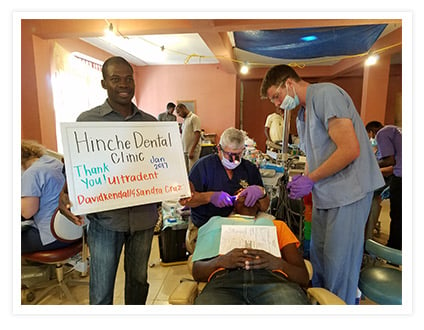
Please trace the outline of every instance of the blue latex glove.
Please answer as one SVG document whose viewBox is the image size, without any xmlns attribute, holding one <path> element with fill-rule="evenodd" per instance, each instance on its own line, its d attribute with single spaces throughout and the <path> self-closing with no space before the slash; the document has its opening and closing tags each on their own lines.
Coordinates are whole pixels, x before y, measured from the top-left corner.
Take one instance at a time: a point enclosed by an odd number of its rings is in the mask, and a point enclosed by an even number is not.
<svg viewBox="0 0 424 330">
<path fill-rule="evenodd" d="M 233 200 L 229 194 L 223 191 L 216 191 L 211 197 L 210 202 L 215 206 L 220 208 L 224 207 L 233 206 Z"/>
<path fill-rule="evenodd" d="M 253 186 L 249 186 L 242 191 L 239 195 L 239 197 L 245 197 L 244 205 L 248 207 L 252 207 L 256 203 L 258 199 L 264 197 L 264 190 L 262 187 L 255 185 L 251 185 Z"/>
<path fill-rule="evenodd" d="M 303 196 L 307 195 L 311 192 L 314 185 L 314 182 L 307 176 L 299 175 L 297 175 L 293 177 L 292 181 L 287 184 L 287 188 L 289 191 L 289 198 L 294 199 L 302 198 Z"/>
</svg>

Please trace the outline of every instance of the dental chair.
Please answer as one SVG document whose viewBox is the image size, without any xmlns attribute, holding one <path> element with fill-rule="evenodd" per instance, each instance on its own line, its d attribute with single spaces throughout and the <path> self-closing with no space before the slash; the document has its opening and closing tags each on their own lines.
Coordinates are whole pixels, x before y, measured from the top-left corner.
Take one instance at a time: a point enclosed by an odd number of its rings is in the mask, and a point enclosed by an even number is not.
<svg viewBox="0 0 424 330">
<path fill-rule="evenodd" d="M 364 266 L 360 273 L 359 283 L 358 286 L 364 296 L 374 302 L 381 305 L 402 305 L 402 272 L 401 268 L 402 262 L 402 251 L 385 246 L 371 239 L 368 239 L 365 244 L 365 249 L 373 260 L 372 262 Z"/>
<path fill-rule="evenodd" d="M 73 223 L 60 213 L 58 208 L 53 215 L 51 221 L 51 230 L 56 239 L 71 244 L 65 247 L 53 250 L 32 252 L 33 253 L 25 253 L 21 255 L 22 259 L 28 262 L 45 265 L 55 265 L 55 276 L 52 277 L 33 285 L 21 284 L 24 291 L 30 291 L 25 294 L 26 301 L 32 304 L 38 304 L 51 292 L 55 289 L 58 290 L 61 298 L 65 295 L 67 299 L 77 304 L 77 302 L 70 292 L 68 285 L 88 285 L 88 281 L 84 280 L 73 280 L 74 266 L 67 272 L 64 271 L 65 265 L 69 264 L 72 258 L 81 254 L 81 260 L 78 268 L 81 272 L 82 277 L 87 276 L 88 260 L 88 247 L 86 243 L 85 226 L 79 226 Z M 39 289 L 44 289 L 41 293 L 34 291 Z"/>
<path fill-rule="evenodd" d="M 173 305 L 189 305 L 193 304 L 195 299 L 200 293 L 205 286 L 207 282 L 198 282 L 191 278 L 186 278 L 181 280 L 179 284 L 169 297 L 168 302 Z M 308 297 L 313 305 L 345 305 L 345 302 L 340 298 L 326 289 L 322 288 L 307 288 L 306 291 Z M 305 264 L 309 274 L 309 279 L 311 280 L 313 272 L 312 264 L 307 260 L 305 258 Z M 187 264 L 189 268 L 189 272 L 191 275 L 193 265 L 190 254 Z"/>
</svg>

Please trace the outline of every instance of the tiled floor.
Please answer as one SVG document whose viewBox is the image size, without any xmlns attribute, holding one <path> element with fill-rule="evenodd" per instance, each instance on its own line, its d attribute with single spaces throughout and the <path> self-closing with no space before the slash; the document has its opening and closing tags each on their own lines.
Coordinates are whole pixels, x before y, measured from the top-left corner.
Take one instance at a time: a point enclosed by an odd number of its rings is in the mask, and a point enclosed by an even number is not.
<svg viewBox="0 0 424 330">
<path fill-rule="evenodd" d="M 155 235 L 153 241 L 151 255 L 149 262 L 148 276 L 150 285 L 148 298 L 147 299 L 147 304 L 154 305 L 159 305 L 168 304 L 168 297 L 176 287 L 181 279 L 190 277 L 187 266 L 185 262 L 177 264 L 162 264 L 160 258 L 158 240 L 158 236 Z M 115 285 L 114 296 L 114 305 L 124 305 L 124 282 L 123 259 L 122 257 L 118 269 Z M 88 304 L 89 300 L 88 295 L 88 285 L 80 285 L 76 286 L 70 286 L 70 291 L 79 304 Z M 59 294 L 53 294 L 42 300 L 40 304 L 49 305 L 60 305 L 73 304 L 66 297 L 60 298 Z M 80 278 L 79 273 L 74 271 L 74 278 Z M 88 277 L 83 278 L 88 281 Z M 35 295 L 38 295 L 36 290 Z"/>
<path fill-rule="evenodd" d="M 165 265 L 161 264 L 159 251 L 158 236 L 154 236 L 151 255 L 149 263 L 148 277 L 150 285 L 149 294 L 147 300 L 147 304 L 152 305 L 159 305 L 168 304 L 168 297 L 178 285 L 179 281 L 183 278 L 191 277 L 186 264 L 172 265 Z M 387 242 L 389 227 L 389 201 L 385 200 L 382 204 L 382 210 L 380 215 L 381 229 L 380 236 L 374 239 L 384 244 Z M 114 295 L 114 304 L 119 305 L 124 305 L 124 292 L 123 265 L 121 261 L 118 270 Z M 88 286 L 84 285 L 71 287 L 71 292 L 79 304 L 88 304 Z M 65 298 L 61 299 L 57 293 L 46 298 L 40 303 L 46 305 L 55 305 L 70 304 L 71 302 Z M 371 304 L 373 303 L 363 299 L 360 304 Z M 77 271 L 74 275 L 78 276 Z"/>
</svg>

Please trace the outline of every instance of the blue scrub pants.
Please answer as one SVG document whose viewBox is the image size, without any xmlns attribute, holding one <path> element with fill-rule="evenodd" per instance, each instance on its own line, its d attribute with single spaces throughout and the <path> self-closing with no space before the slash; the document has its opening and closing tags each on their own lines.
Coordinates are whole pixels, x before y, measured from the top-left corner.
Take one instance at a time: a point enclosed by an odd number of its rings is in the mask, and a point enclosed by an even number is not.
<svg viewBox="0 0 424 330">
<path fill-rule="evenodd" d="M 141 305 L 146 303 L 149 287 L 147 280 L 147 276 L 148 262 L 151 250 L 151 246 L 154 233 L 154 228 L 138 231 L 132 233 L 126 232 L 119 232 L 108 230 L 95 221 L 90 221 L 87 234 L 87 241 L 90 252 L 90 265 L 89 270 L 90 274 L 89 285 L 89 304 L 96 305 L 113 304 L 113 297 L 116 274 L 123 246 L 125 245 L 124 254 L 125 288 L 125 304 L 130 305 Z"/>
<path fill-rule="evenodd" d="M 365 227 L 369 213 L 373 194 L 373 192 L 369 192 L 363 199 L 351 204 L 337 208 L 329 209 L 319 209 L 313 208 L 310 253 L 310 260 L 313 266 L 314 273 L 312 280 L 312 286 L 325 288 L 334 293 L 342 299 L 348 304 L 355 304 L 355 300 L 357 291 L 359 276 L 363 256 L 364 236 Z"/>
</svg>

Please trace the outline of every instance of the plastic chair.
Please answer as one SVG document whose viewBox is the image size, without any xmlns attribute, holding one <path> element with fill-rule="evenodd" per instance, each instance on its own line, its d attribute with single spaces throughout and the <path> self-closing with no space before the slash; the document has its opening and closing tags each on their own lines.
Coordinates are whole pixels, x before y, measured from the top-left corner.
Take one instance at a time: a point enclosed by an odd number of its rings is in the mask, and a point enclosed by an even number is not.
<svg viewBox="0 0 424 330">
<path fill-rule="evenodd" d="M 169 297 L 168 302 L 173 305 L 188 305 L 193 304 L 195 299 L 200 293 L 205 286 L 207 282 L 197 282 L 192 278 L 190 279 L 182 279 L 177 287 Z M 306 292 L 312 304 L 317 305 L 345 305 L 344 301 L 336 295 L 324 288 L 307 288 Z M 311 280 L 313 272 L 313 268 L 311 262 L 305 259 L 305 264 L 309 274 L 309 279 Z M 191 275 L 192 269 L 191 254 L 187 264 Z"/>
<path fill-rule="evenodd" d="M 53 290 L 58 289 L 61 295 L 65 295 L 67 299 L 76 304 L 77 302 L 70 292 L 68 285 L 76 285 L 81 284 L 88 285 L 88 281 L 84 280 L 73 280 L 71 276 L 73 268 L 65 274 L 64 269 L 64 265 L 68 263 L 72 257 L 74 257 L 80 253 L 83 265 L 81 272 L 81 276 L 87 276 L 88 258 L 88 248 L 86 243 L 85 230 L 84 226 L 79 226 L 73 223 L 60 213 L 57 209 L 53 215 L 51 221 L 51 230 L 56 239 L 71 244 L 63 248 L 45 251 L 39 251 L 31 253 L 25 253 L 20 256 L 25 260 L 42 264 L 55 265 L 56 278 L 47 280 L 28 287 L 30 291 L 26 296 L 28 301 L 32 304 L 37 304 Z M 37 289 L 44 289 L 35 300 L 34 291 Z M 23 285 L 24 289 L 27 286 Z"/>
<path fill-rule="evenodd" d="M 399 250 L 385 246 L 373 240 L 368 239 L 365 245 L 365 249 L 374 260 L 372 263 L 366 266 L 361 270 L 359 282 L 359 288 L 365 297 L 380 305 L 402 305 L 402 272 L 401 268 L 402 262 L 402 252 Z M 399 267 L 392 266 L 394 265 Z"/>
</svg>

